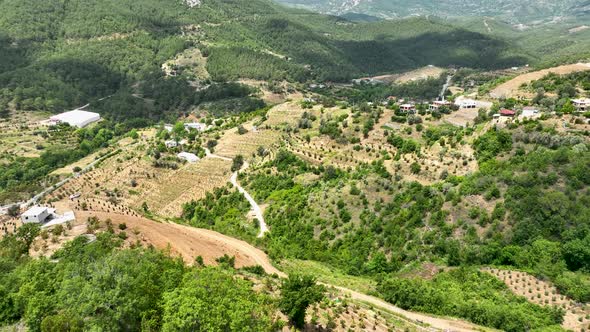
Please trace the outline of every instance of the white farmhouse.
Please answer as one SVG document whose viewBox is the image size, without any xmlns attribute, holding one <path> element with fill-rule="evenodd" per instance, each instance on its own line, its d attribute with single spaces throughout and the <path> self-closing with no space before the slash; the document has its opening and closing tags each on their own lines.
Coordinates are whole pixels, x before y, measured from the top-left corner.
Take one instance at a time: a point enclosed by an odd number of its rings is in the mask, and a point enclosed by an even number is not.
<svg viewBox="0 0 590 332">
<path fill-rule="evenodd" d="M 54 124 L 63 123 L 67 123 L 71 126 L 82 128 L 101 119 L 100 114 L 96 113 L 79 110 L 75 110 L 56 115 L 51 117 L 50 118 L 49 122 Z"/>
<path fill-rule="evenodd" d="M 190 163 L 194 163 L 200 160 L 200 158 L 194 154 L 186 152 L 182 152 L 177 155 L 177 158 L 185 160 Z"/>
<path fill-rule="evenodd" d="M 460 99 L 462 100 L 458 100 L 455 104 L 462 109 L 472 109 L 477 107 L 477 102 L 471 99 Z"/>
<path fill-rule="evenodd" d="M 201 132 L 207 130 L 207 125 L 203 123 L 194 122 L 192 123 L 185 123 L 185 129 L 190 130 L 190 129 L 194 129 Z"/>
<path fill-rule="evenodd" d="M 590 99 L 585 98 L 582 98 L 578 99 L 572 99 L 572 102 L 574 106 L 577 110 L 579 112 L 585 112 L 590 106 Z"/>
<path fill-rule="evenodd" d="M 21 219 L 23 223 L 42 223 L 51 215 L 53 211 L 50 211 L 50 209 L 46 207 L 45 207 L 36 206 L 31 208 L 25 212 L 21 215 Z"/>
<path fill-rule="evenodd" d="M 429 110 L 432 111 L 438 110 L 442 107 L 450 107 L 451 103 L 447 101 L 444 100 L 440 101 L 436 100 L 438 101 L 435 101 L 429 105 Z"/>
</svg>

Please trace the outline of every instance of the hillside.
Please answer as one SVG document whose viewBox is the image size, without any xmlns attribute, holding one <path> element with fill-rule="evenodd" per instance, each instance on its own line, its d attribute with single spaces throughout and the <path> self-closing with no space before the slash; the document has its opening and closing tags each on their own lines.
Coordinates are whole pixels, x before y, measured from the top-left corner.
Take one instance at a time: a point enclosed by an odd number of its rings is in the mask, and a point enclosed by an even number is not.
<svg viewBox="0 0 590 332">
<path fill-rule="evenodd" d="M 484 0 L 469 1 L 453 0 L 444 2 L 428 0 L 411 1 L 389 0 L 278 0 L 279 2 L 294 6 L 305 8 L 329 14 L 340 15 L 348 13 L 360 13 L 388 19 L 405 17 L 418 15 L 425 16 L 431 15 L 448 18 L 455 17 L 497 17 L 515 23 L 549 22 L 555 19 L 562 19 L 566 17 L 576 17 L 588 15 L 588 2 L 583 0 L 549 1 L 529 0 L 525 1 L 509 0 L 503 0 L 495 2 Z"/>
<path fill-rule="evenodd" d="M 587 2 L 490 1 L 458 1 L 378 1 L 304 1 L 300 3 L 337 5 L 339 17 L 259 0 L 0 0 L 0 327 L 0 331 L 263 331 L 408 332 L 429 331 L 586 332 L 590 330 L 590 98 L 590 64 L 579 59 L 589 55 L 590 28 L 570 12 Z M 83 127 L 47 120 L 51 115 L 86 104 L 82 109 L 99 112 L 103 118 Z M 357 7 L 407 11 L 388 21 L 376 11 L 353 12 Z M 436 9 L 449 15 L 473 15 L 459 20 L 426 15 Z M 554 15 L 564 15 L 563 21 L 546 23 Z"/>
<path fill-rule="evenodd" d="M 0 108 L 4 114 L 11 110 L 41 110 L 54 112 L 78 106 L 103 97 L 116 95 L 106 102 L 96 105 L 100 111 L 115 118 L 139 117 L 156 121 L 169 112 L 173 116 L 214 97 L 248 98 L 247 91 L 227 95 L 194 91 L 187 82 L 203 88 L 209 87 L 209 81 L 222 82 L 245 78 L 264 80 L 286 80 L 300 82 L 313 80 L 344 81 L 364 75 L 397 72 L 432 64 L 442 66 L 456 65 L 483 68 L 496 68 L 522 64 L 528 59 L 506 41 L 456 27 L 440 21 L 423 19 L 357 24 L 341 19 L 298 10 L 287 9 L 264 0 L 230 2 L 217 0 L 207 0 L 192 8 L 178 1 L 157 0 L 88 2 L 79 0 L 65 2 L 50 0 L 40 5 L 33 1 L 2 0 L 0 18 Z M 180 66 L 176 77 L 166 78 L 161 64 L 180 57 L 190 57 L 199 70 L 185 70 Z M 154 101 L 146 105 L 145 100 Z"/>
</svg>

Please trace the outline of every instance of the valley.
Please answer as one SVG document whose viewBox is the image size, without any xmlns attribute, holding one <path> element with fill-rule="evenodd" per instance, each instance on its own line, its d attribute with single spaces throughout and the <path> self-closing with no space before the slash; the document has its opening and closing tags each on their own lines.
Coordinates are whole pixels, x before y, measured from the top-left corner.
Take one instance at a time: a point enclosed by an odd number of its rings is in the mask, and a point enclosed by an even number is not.
<svg viewBox="0 0 590 332">
<path fill-rule="evenodd" d="M 289 8 L 270 0 L 132 1 L 64 1 L 0 0 L 4 12 L 0 13 L 0 331 L 511 331 L 589 331 L 590 319 L 590 73 L 584 3 L 574 0 L 562 3 L 538 1 L 489 3 L 475 0 L 464 3 L 288 0 Z M 94 118 L 84 121 L 54 115 L 81 106 Z"/>
</svg>

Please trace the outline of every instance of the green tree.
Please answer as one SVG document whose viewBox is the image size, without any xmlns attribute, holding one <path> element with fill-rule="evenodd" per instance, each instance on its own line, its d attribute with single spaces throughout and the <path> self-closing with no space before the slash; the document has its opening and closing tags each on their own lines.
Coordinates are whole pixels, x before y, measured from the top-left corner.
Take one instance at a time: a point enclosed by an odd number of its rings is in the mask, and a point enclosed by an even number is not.
<svg viewBox="0 0 590 332">
<path fill-rule="evenodd" d="M 287 315 L 294 326 L 298 328 L 303 328 L 305 323 L 305 316 L 306 310 L 310 305 L 320 301 L 324 297 L 325 287 L 317 284 L 315 278 L 309 275 L 301 275 L 296 274 L 288 276 L 290 277 L 283 281 L 281 288 L 281 297 L 279 304 L 281 311 Z"/>
<path fill-rule="evenodd" d="M 186 274 L 181 285 L 172 291 L 164 294 L 162 331 L 169 331 L 265 331 L 270 331 L 272 326 L 270 307 L 268 298 L 253 291 L 249 282 L 235 277 L 231 271 L 208 267 L 194 270 L 193 272 Z"/>
<path fill-rule="evenodd" d="M 561 112 L 562 112 L 566 114 L 570 114 L 574 113 L 576 109 L 575 108 L 571 101 L 572 100 L 568 100 L 563 106 L 561 110 Z"/>
<path fill-rule="evenodd" d="M 241 155 L 236 155 L 238 156 L 234 157 L 231 169 L 232 172 L 235 172 L 241 169 L 244 164 L 244 157 Z"/>
</svg>

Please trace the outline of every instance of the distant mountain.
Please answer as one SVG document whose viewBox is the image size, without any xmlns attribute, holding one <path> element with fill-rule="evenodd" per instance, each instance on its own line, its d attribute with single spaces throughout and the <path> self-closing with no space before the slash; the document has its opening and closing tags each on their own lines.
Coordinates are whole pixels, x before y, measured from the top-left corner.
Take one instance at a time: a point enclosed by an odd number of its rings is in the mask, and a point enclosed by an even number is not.
<svg viewBox="0 0 590 332">
<path fill-rule="evenodd" d="M 281 3 L 298 7 L 305 8 L 332 15 L 342 15 L 348 13 L 358 13 L 385 18 L 398 18 L 418 15 L 423 16 L 432 15 L 447 18 L 467 16 L 482 16 L 502 18 L 512 23 L 528 24 L 555 21 L 570 17 L 586 16 L 590 11 L 590 0 L 496 0 L 447 0 L 443 1 L 431 0 L 415 0 L 411 1 L 403 0 L 276 0 Z"/>
</svg>

